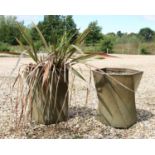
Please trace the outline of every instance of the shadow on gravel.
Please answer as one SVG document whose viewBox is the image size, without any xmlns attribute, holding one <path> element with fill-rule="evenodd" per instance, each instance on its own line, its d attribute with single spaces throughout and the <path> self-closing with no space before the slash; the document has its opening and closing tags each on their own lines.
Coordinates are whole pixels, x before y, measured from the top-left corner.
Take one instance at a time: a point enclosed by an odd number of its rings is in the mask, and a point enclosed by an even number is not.
<svg viewBox="0 0 155 155">
<path fill-rule="evenodd" d="M 150 119 L 150 118 L 154 116 L 150 111 L 142 109 L 137 109 L 137 116 L 138 122 L 146 121 Z"/>
<path fill-rule="evenodd" d="M 71 107 L 69 110 L 69 118 L 73 118 L 77 116 L 83 117 L 90 116 L 96 116 L 96 109 L 92 109 L 87 107 Z M 150 111 L 142 109 L 137 109 L 137 116 L 138 122 L 146 121 L 150 119 L 150 118 L 154 116 Z"/>
<path fill-rule="evenodd" d="M 83 117 L 90 116 L 95 116 L 96 114 L 96 109 L 94 109 L 86 107 L 73 107 L 69 108 L 69 118 L 73 118 L 77 116 Z"/>
</svg>

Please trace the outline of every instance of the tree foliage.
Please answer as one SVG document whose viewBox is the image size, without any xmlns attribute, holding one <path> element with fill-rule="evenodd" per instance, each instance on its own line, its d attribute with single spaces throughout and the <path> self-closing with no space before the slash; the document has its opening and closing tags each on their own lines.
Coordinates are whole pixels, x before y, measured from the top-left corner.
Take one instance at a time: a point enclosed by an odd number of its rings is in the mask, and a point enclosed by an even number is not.
<svg viewBox="0 0 155 155">
<path fill-rule="evenodd" d="M 113 52 L 112 49 L 113 51 L 114 42 L 114 38 L 113 38 L 109 36 L 106 36 L 101 40 L 100 45 L 100 49 L 104 52 L 112 53 Z"/>
<path fill-rule="evenodd" d="M 17 26 L 16 22 L 17 23 L 16 17 L 14 16 L 7 16 L 1 15 L 0 18 L 0 42 L 9 43 L 7 44 L 15 45 L 17 44 L 16 39 L 17 38 L 21 37 L 20 36 L 19 30 L 18 30 Z M 20 23 L 21 25 L 23 24 L 21 23 Z"/>
<path fill-rule="evenodd" d="M 140 29 L 140 30 L 138 34 L 140 38 L 144 41 L 152 41 L 154 36 L 154 31 L 149 28 L 144 28 Z"/>
<path fill-rule="evenodd" d="M 117 34 L 118 37 L 122 37 L 123 35 L 124 34 L 120 31 L 118 31 Z"/>
<path fill-rule="evenodd" d="M 103 38 L 102 31 L 101 33 L 102 28 L 99 26 L 98 25 L 97 21 L 93 21 L 95 22 L 91 22 L 88 27 L 89 29 L 90 27 L 91 31 L 88 35 L 86 39 L 86 44 L 93 44 L 93 45 L 99 42 L 101 42 L 99 41 Z"/>
<path fill-rule="evenodd" d="M 73 19 L 71 15 L 66 16 L 58 15 L 45 15 L 44 18 L 44 20 L 38 23 L 38 26 L 39 28 L 42 32 L 44 36 L 47 41 L 48 42 L 52 44 L 56 44 L 60 41 L 59 38 L 61 38 L 65 31 L 70 33 L 73 34 L 77 33 L 77 31 L 76 24 L 75 24 Z M 37 31 L 36 33 L 35 27 L 34 29 L 33 27 L 31 32 L 34 40 L 38 40 L 39 37 Z"/>
</svg>

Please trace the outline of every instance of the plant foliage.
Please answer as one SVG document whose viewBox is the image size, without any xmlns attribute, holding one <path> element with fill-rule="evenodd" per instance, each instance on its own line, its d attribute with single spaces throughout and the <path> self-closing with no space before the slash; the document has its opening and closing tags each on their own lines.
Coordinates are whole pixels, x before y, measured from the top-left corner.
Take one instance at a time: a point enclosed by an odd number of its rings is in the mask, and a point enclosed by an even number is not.
<svg viewBox="0 0 155 155">
<path fill-rule="evenodd" d="M 34 105 L 40 108 L 40 114 L 46 113 L 48 116 L 51 111 L 46 107 L 52 106 L 53 113 L 56 113 L 57 121 L 61 120 L 60 118 L 63 113 L 66 97 L 64 97 L 64 105 L 57 105 L 58 103 L 56 98 L 58 97 L 57 94 L 59 93 L 60 81 L 62 80 L 67 83 L 68 69 L 69 70 L 73 71 L 74 74 L 83 80 L 85 79 L 79 72 L 72 67 L 72 66 L 83 61 L 95 55 L 89 54 L 84 54 L 80 47 L 86 37 L 89 33 L 91 29 L 87 29 L 77 37 L 73 39 L 77 33 L 73 34 L 65 31 L 59 42 L 51 45 L 46 40 L 39 28 L 35 24 L 34 26 L 43 45 L 45 49 L 46 53 L 45 55 L 40 55 L 31 35 L 19 24 L 17 23 L 20 31 L 22 35 L 28 46 L 24 46 L 24 44 L 18 38 L 17 41 L 25 50 L 28 55 L 33 59 L 34 63 L 27 65 L 24 70 L 20 71 L 15 83 L 19 82 L 18 83 L 20 96 L 18 93 L 19 98 L 17 103 L 22 106 L 19 119 L 20 118 L 19 122 L 20 122 L 25 113 L 31 114 Z M 66 95 L 67 97 L 68 92 L 67 90 Z M 50 102 L 53 105 L 49 105 Z M 28 106 L 28 110 L 26 110 L 27 108 Z M 40 118 L 43 119 L 45 118 Z"/>
</svg>

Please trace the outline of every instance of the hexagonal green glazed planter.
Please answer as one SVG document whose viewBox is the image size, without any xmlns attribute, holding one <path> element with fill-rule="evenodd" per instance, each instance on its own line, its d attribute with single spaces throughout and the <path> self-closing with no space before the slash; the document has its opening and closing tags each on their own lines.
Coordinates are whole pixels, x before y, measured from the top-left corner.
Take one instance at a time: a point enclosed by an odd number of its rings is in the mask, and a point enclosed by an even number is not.
<svg viewBox="0 0 155 155">
<path fill-rule="evenodd" d="M 36 121 L 35 122 L 39 124 L 43 124 L 47 125 L 54 124 L 60 122 L 69 120 L 68 119 L 68 101 L 69 95 L 68 91 L 68 71 L 65 72 L 67 72 L 65 75 L 66 75 L 66 79 L 64 79 L 64 74 L 64 72 L 61 73 L 61 77 L 58 82 L 58 75 L 53 74 L 53 78 L 51 86 L 47 86 L 47 90 L 43 90 L 43 87 L 42 89 L 43 93 L 41 94 L 44 96 L 44 100 L 41 98 L 39 97 L 41 96 L 40 91 L 41 91 L 40 87 L 42 87 L 42 83 L 38 84 L 38 87 L 36 91 L 36 96 L 33 102 L 32 115 L 32 119 Z M 50 92 L 49 89 L 51 89 L 53 90 L 51 95 L 48 93 Z M 53 102 L 48 102 L 51 100 Z M 49 98 L 52 96 L 52 99 Z"/>
<path fill-rule="evenodd" d="M 99 102 L 97 112 L 97 119 L 103 123 L 114 127 L 117 128 L 128 128 L 134 124 L 136 123 L 137 119 L 136 115 L 135 96 L 135 92 L 140 82 L 143 72 L 141 71 L 129 69 L 119 68 L 104 68 L 100 70 L 94 70 L 93 73 L 98 98 Z M 103 72 L 100 71 L 102 70 Z"/>
</svg>

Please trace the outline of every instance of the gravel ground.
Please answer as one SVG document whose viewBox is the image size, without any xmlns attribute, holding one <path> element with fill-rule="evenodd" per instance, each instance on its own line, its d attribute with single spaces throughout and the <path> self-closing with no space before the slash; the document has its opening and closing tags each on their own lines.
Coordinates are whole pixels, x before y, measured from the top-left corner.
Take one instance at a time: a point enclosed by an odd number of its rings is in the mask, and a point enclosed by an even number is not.
<svg viewBox="0 0 155 155">
<path fill-rule="evenodd" d="M 91 82 L 89 85 L 88 102 L 86 102 L 87 84 L 76 77 L 73 84 L 73 88 L 72 99 L 70 104 L 69 113 L 69 120 L 66 122 L 62 122 L 56 125 L 51 125 L 47 126 L 43 125 L 37 125 L 34 123 L 30 124 L 26 124 L 25 126 L 18 129 L 14 128 L 15 121 L 14 100 L 12 102 L 10 99 L 10 87 L 17 73 L 18 69 L 12 74 L 10 78 L 9 78 L 11 70 L 13 69 L 17 62 L 17 58 L 10 58 L 0 57 L 0 89 L 1 87 L 0 96 L 0 138 L 105 138 L 103 139 L 110 138 L 155 138 L 155 73 L 155 56 L 148 56 L 126 55 L 113 55 L 117 57 L 100 60 L 93 60 L 89 62 L 88 61 L 89 65 L 95 66 L 100 68 L 105 67 L 118 67 L 136 69 L 140 70 L 144 72 L 141 82 L 138 89 L 136 93 L 136 99 L 137 115 L 138 119 L 137 123 L 128 129 L 116 129 L 110 126 L 106 126 L 95 119 L 96 113 L 97 104 L 98 102 L 92 77 Z M 82 68 L 82 71 L 85 76 L 89 80 L 90 71 L 80 64 L 79 68 Z M 30 62 L 29 58 L 23 58 L 20 63 L 21 64 Z M 14 89 L 12 94 L 14 97 L 16 92 Z"/>
</svg>

